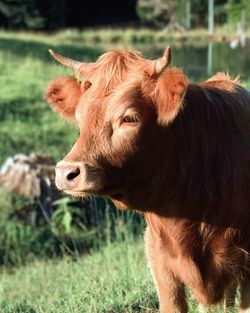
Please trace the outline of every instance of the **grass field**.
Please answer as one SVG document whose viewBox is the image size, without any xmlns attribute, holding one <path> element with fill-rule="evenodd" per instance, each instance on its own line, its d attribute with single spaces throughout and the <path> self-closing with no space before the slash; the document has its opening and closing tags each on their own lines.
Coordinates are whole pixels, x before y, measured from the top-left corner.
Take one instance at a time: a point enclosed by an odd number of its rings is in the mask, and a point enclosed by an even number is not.
<svg viewBox="0 0 250 313">
<path fill-rule="evenodd" d="M 43 96 L 46 86 L 51 79 L 56 76 L 72 73 L 57 65 L 50 57 L 47 50 L 55 47 L 66 54 L 74 56 L 86 61 L 92 60 L 98 56 L 102 50 L 97 48 L 67 44 L 62 41 L 58 42 L 50 37 L 49 39 L 45 36 L 16 35 L 3 33 L 0 37 L 0 119 L 1 123 L 0 130 L 0 140 L 1 144 L 0 153 L 0 164 L 9 155 L 19 152 L 29 153 L 32 151 L 38 151 L 50 153 L 58 159 L 67 151 L 72 143 L 76 134 L 76 130 L 69 124 L 58 119 L 56 115 L 52 113 L 50 108 L 43 100 Z"/>
<path fill-rule="evenodd" d="M 65 258 L 60 260 L 42 261 L 37 261 L 32 263 L 27 266 L 16 269 L 10 272 L 3 269 L 0 274 L 0 312 L 9 313 L 154 313 L 158 312 L 158 301 L 156 291 L 151 274 L 146 264 L 146 259 L 144 255 L 142 238 L 135 241 L 127 241 L 108 245 L 99 251 L 72 261 L 72 259 Z M 197 312 L 197 305 L 191 295 L 188 302 L 190 313 Z M 214 306 L 210 312 L 218 313 L 222 312 L 222 306 Z M 236 313 L 235 309 L 227 313 Z"/>
<path fill-rule="evenodd" d="M 142 233 L 139 237 L 124 236 L 128 239 L 102 245 L 101 251 L 92 250 L 87 255 L 75 258 L 64 257 L 51 260 L 34 260 L 18 267 L 2 267 L 0 275 L 0 312 L 7 313 L 61 313 L 65 312 L 102 313 L 157 312 L 158 304 L 155 288 L 147 266 L 143 250 Z M 48 54 L 48 49 L 53 48 L 67 55 L 85 61 L 91 61 L 97 58 L 106 48 L 100 42 L 102 37 L 107 36 L 107 47 L 121 41 L 121 36 L 128 37 L 123 40 L 130 45 L 132 41 L 142 43 L 151 40 L 152 32 L 136 34 L 128 31 L 123 34 L 104 31 L 100 31 L 94 35 L 89 32 L 81 33 L 74 31 L 60 33 L 53 35 L 18 33 L 6 33 L 0 30 L 0 164 L 10 155 L 18 153 L 43 152 L 51 154 L 56 160 L 60 159 L 70 147 L 77 135 L 78 131 L 75 127 L 59 119 L 51 110 L 43 99 L 44 90 L 49 81 L 56 76 L 72 73 L 54 62 Z M 0 200 L 0 218 L 7 226 L 9 221 L 3 219 L 4 212 L 11 209 L 11 202 L 1 193 Z M 25 241 L 20 240 L 16 231 L 16 245 L 26 253 Z M 0 249 L 8 240 L 0 227 Z M 196 305 L 190 296 L 190 312 L 195 312 Z M 32 230 L 24 235 L 28 237 L 32 235 Z M 221 308 L 217 308 L 216 312 L 221 312 Z M 46 241 L 38 243 L 46 245 Z M 29 245 L 36 245 L 32 241 Z"/>
<path fill-rule="evenodd" d="M 36 262 L 26 267 L 15 270 L 13 273 L 2 272 L 0 276 L 0 312 L 13 313 L 21 312 L 26 313 L 44 312 L 48 313 L 61 312 L 70 313 L 85 312 L 87 313 L 114 312 L 156 312 L 157 304 L 157 299 L 156 294 L 149 271 L 147 269 L 143 249 L 142 240 L 134 242 L 126 242 L 107 246 L 99 252 L 93 254 L 73 261 L 69 259 L 57 260 L 46 262 Z"/>
<path fill-rule="evenodd" d="M 157 297 L 144 257 L 142 240 L 133 241 L 126 239 L 113 244 L 104 244 L 101 252 L 92 251 L 90 255 L 79 258 L 64 257 L 51 260 L 44 256 L 43 260 L 34 260 L 28 249 L 44 250 L 42 246 L 47 246 L 46 238 L 52 233 L 47 231 L 41 240 L 38 231 L 24 225 L 8 219 L 12 202 L 2 192 L 0 198 L 0 215 L 3 222 L 0 228 L 0 243 L 3 254 L 9 254 L 13 264 L 27 263 L 25 266 L 11 267 L 2 267 L 0 278 L 0 312 L 8 313 L 73 312 L 153 312 L 157 305 Z M 48 53 L 48 48 L 54 48 L 65 54 L 82 60 L 89 61 L 95 59 L 103 52 L 104 48 L 78 43 L 73 43 L 66 37 L 61 34 L 56 37 L 52 36 L 18 33 L 20 34 L 0 32 L 0 165 L 9 155 L 38 151 L 52 154 L 57 161 L 61 158 L 71 146 L 78 133 L 76 128 L 58 118 L 43 99 L 44 90 L 49 81 L 56 76 L 72 73 L 59 65 L 51 59 Z M 23 260 L 27 254 L 27 262 Z"/>
</svg>

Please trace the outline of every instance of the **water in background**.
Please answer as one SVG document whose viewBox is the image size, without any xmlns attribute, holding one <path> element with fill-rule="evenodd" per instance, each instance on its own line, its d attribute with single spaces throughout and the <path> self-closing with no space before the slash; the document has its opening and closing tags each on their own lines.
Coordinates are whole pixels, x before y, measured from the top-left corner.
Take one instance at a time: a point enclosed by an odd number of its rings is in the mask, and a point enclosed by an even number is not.
<svg viewBox="0 0 250 313">
<path fill-rule="evenodd" d="M 184 71 L 191 81 L 198 81 L 206 79 L 210 76 L 218 72 L 227 72 L 233 77 L 240 75 L 242 80 L 250 78 L 250 42 L 249 40 L 244 48 L 240 47 L 240 46 L 234 49 L 231 48 L 229 43 L 209 43 L 205 44 L 201 42 L 200 46 L 199 43 L 192 44 L 188 43 L 183 43 L 179 45 L 172 44 L 172 65 L 183 68 Z M 150 46 L 145 45 L 136 47 L 139 51 L 142 51 L 144 56 L 151 59 L 159 57 L 163 52 L 165 46 L 156 46 L 152 47 L 152 43 Z"/>
</svg>

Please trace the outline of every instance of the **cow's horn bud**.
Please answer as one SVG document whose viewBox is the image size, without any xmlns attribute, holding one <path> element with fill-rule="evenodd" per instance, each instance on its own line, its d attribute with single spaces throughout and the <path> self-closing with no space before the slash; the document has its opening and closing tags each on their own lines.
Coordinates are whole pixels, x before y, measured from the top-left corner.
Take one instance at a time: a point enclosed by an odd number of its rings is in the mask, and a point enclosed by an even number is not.
<svg viewBox="0 0 250 313">
<path fill-rule="evenodd" d="M 53 50 L 50 49 L 49 52 L 54 59 L 65 66 L 70 68 L 77 72 L 79 72 L 80 67 L 84 64 L 83 63 L 66 57 L 61 55 L 57 53 Z"/>
<path fill-rule="evenodd" d="M 154 69 L 156 74 L 159 74 L 170 64 L 171 60 L 171 48 L 168 46 L 165 50 L 164 55 L 160 58 L 155 61 L 155 64 Z"/>
</svg>

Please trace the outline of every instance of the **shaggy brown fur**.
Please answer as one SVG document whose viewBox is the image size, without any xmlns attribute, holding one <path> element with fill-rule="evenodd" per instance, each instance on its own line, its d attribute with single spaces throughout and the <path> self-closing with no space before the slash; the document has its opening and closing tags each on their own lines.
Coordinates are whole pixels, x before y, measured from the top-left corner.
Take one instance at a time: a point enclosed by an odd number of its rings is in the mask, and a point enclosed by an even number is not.
<svg viewBox="0 0 250 313">
<path fill-rule="evenodd" d="M 241 283 L 241 297 L 240 312 L 250 312 L 250 215 L 249 210 L 250 192 L 250 95 L 238 82 L 227 75 L 220 73 L 200 84 L 189 84 L 187 79 L 180 69 L 167 67 L 163 68 L 164 60 L 151 61 L 142 59 L 139 54 L 126 52 L 108 52 L 84 71 L 84 64 L 81 69 L 84 79 L 85 88 L 75 88 L 66 83 L 59 86 L 58 81 L 51 81 L 46 97 L 49 101 L 60 113 L 71 117 L 75 107 L 75 119 L 80 128 L 80 136 L 68 155 L 57 166 L 57 187 L 72 195 L 81 196 L 92 194 L 109 196 L 122 209 L 131 208 L 143 213 L 148 225 L 145 237 L 147 255 L 157 286 L 160 302 L 161 313 L 186 313 L 187 309 L 184 286 L 190 287 L 199 302 L 206 305 L 218 303 L 225 298 L 226 306 L 233 305 L 235 285 Z M 55 90 L 62 106 L 51 95 Z M 65 96 L 72 93 L 71 99 Z"/>
</svg>

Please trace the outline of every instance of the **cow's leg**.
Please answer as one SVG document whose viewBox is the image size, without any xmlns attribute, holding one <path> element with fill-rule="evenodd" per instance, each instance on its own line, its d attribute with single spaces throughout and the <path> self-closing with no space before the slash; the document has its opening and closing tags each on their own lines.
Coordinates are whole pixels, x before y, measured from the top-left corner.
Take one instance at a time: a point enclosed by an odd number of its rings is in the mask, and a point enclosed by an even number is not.
<svg viewBox="0 0 250 313">
<path fill-rule="evenodd" d="M 241 297 L 241 301 L 239 311 L 239 313 L 250 313 L 250 276 L 247 277 L 247 278 L 242 281 L 241 282 L 241 287 L 240 291 Z"/>
<path fill-rule="evenodd" d="M 160 313 L 186 313 L 188 310 L 186 301 L 185 296 L 185 290 L 184 286 L 180 282 L 176 280 L 172 273 L 168 272 L 165 276 L 165 278 L 163 281 L 156 273 L 155 278 L 156 284 L 157 286 L 160 305 Z"/>
<path fill-rule="evenodd" d="M 146 248 L 148 259 L 155 281 L 158 293 L 160 305 L 160 313 L 187 313 L 188 309 L 186 301 L 185 289 L 184 286 L 168 267 L 167 263 L 168 259 L 162 256 L 157 246 L 156 242 L 153 243 L 152 238 L 150 238 L 149 230 L 148 229 L 145 238 Z"/>
<path fill-rule="evenodd" d="M 229 285 L 231 286 L 226 290 L 224 301 L 224 313 L 226 313 L 228 310 L 229 309 L 233 308 L 235 304 L 236 291 L 237 287 L 237 282 L 232 283 L 234 284 Z"/>
</svg>

